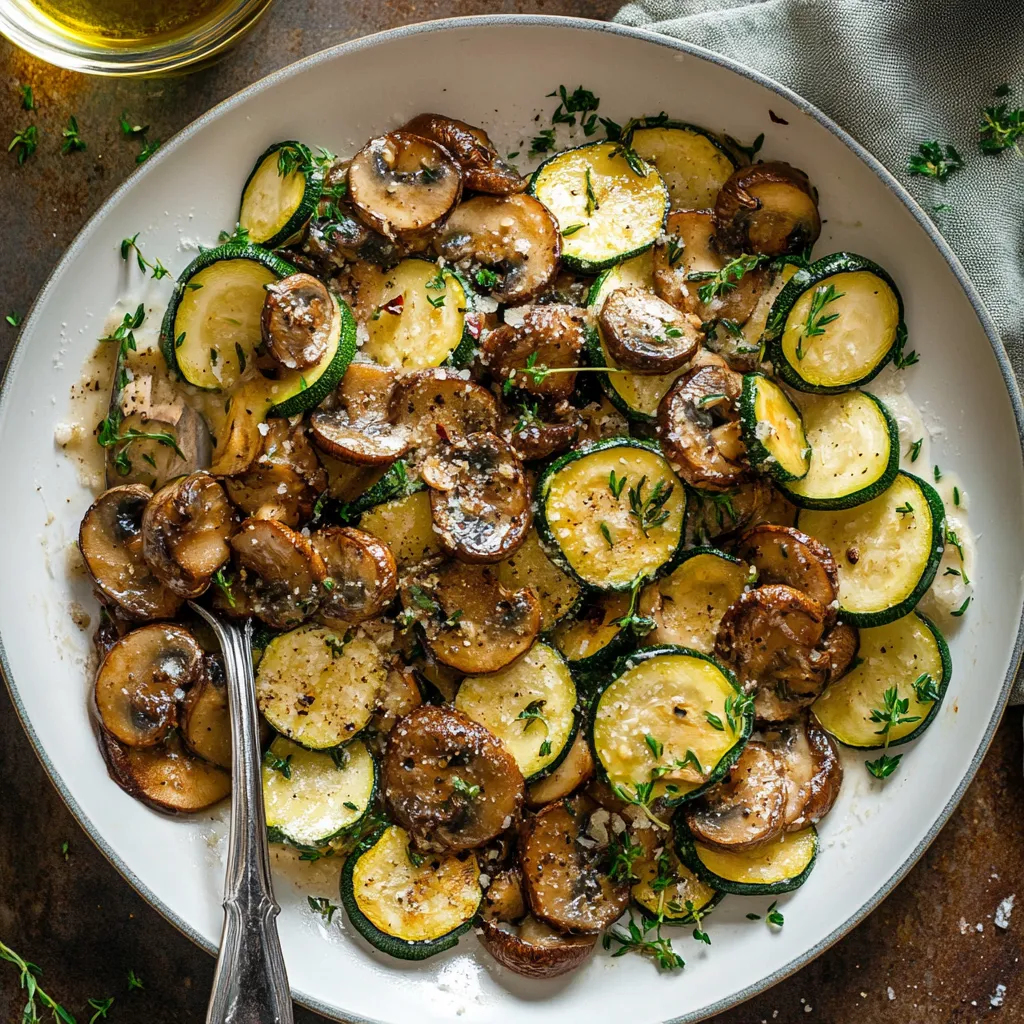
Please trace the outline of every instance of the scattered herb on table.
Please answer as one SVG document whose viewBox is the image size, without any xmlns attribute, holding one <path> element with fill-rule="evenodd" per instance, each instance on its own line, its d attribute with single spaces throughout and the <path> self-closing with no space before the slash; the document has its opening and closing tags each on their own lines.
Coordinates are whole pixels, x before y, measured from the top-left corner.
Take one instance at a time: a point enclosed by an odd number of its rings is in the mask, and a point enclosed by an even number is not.
<svg viewBox="0 0 1024 1024">
<path fill-rule="evenodd" d="M 8 152 L 15 152 L 18 165 L 23 165 L 28 158 L 36 151 L 38 144 L 38 130 L 34 123 L 15 133 L 8 146 Z"/>
<path fill-rule="evenodd" d="M 21 325 L 22 319 L 21 314 L 13 310 L 7 314 L 5 318 L 6 322 L 11 326 L 16 328 Z"/>
<path fill-rule="evenodd" d="M 945 181 L 949 175 L 961 169 L 963 165 L 963 158 L 951 144 L 944 147 L 936 140 L 920 143 L 917 153 L 911 155 L 908 162 L 908 173 L 912 175 L 930 177 L 940 181 Z"/>
<path fill-rule="evenodd" d="M 137 989 L 140 990 L 144 990 L 144 983 L 134 970 L 130 969 L 127 974 L 128 986 L 128 991 L 130 992 Z"/>
<path fill-rule="evenodd" d="M 136 164 L 143 164 L 161 145 L 161 140 L 145 140 L 140 151 L 137 155 L 135 159 Z"/>
<path fill-rule="evenodd" d="M 37 108 L 34 99 L 33 88 L 29 85 L 21 85 L 20 88 L 22 109 L 26 111 L 31 111 Z"/>
<path fill-rule="evenodd" d="M 100 1019 L 106 1019 L 109 1011 L 114 1002 L 114 997 L 109 997 L 105 999 L 99 999 L 91 998 L 87 1000 L 89 1007 L 96 1012 L 90 1017 L 89 1024 L 93 1024 Z"/>
<path fill-rule="evenodd" d="M 129 138 L 143 136 L 148 132 L 150 125 L 145 125 L 133 124 L 128 116 L 127 111 L 122 111 L 120 118 L 120 128 L 123 135 Z"/>
<path fill-rule="evenodd" d="M 14 964 L 20 972 L 19 985 L 26 993 L 26 1003 L 22 1012 L 22 1024 L 35 1024 L 39 1021 L 37 1000 L 47 1009 L 51 1011 L 54 1020 L 66 1024 L 76 1024 L 75 1017 L 41 988 L 37 981 L 43 970 L 37 965 L 25 960 L 0 941 L 0 959 Z"/>
<path fill-rule="evenodd" d="M 74 152 L 83 151 L 87 149 L 87 145 L 81 137 L 77 118 L 73 115 L 69 116 L 67 127 L 63 129 L 62 134 L 63 142 L 61 148 L 61 153 L 65 155 Z"/>
</svg>

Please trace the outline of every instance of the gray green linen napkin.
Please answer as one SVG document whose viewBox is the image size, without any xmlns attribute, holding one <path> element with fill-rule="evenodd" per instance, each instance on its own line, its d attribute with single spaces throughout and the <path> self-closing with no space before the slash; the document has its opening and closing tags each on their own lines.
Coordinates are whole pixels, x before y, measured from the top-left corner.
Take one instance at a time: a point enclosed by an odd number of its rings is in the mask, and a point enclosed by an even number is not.
<svg viewBox="0 0 1024 1024">
<path fill-rule="evenodd" d="M 1019 381 L 1024 385 L 1024 155 L 1013 148 L 991 157 L 980 152 L 977 139 L 982 109 L 991 105 L 1024 106 L 1024 0 L 772 0 L 636 0 L 623 7 L 614 20 L 670 35 L 732 58 L 793 89 L 815 105 L 859 141 L 903 183 L 933 219 L 959 257 L 994 318 Z M 934 140 L 955 146 L 965 164 L 943 182 L 908 174 L 908 159 L 921 142 Z M 1024 678 L 1018 678 L 1012 701 L 1024 703 Z M 1006 82 L 1014 90 L 1006 98 L 994 98 L 994 89 Z"/>
</svg>

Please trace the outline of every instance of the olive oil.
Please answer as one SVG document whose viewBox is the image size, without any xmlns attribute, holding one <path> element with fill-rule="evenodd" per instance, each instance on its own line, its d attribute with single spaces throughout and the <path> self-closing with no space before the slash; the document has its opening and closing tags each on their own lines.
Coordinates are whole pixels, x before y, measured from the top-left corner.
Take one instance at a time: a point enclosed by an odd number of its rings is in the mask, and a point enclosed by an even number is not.
<svg viewBox="0 0 1024 1024">
<path fill-rule="evenodd" d="M 31 0 L 31 4 L 62 34 L 91 46 L 117 48 L 172 41 L 188 35 L 226 9 L 237 5 L 231 0 Z"/>
</svg>

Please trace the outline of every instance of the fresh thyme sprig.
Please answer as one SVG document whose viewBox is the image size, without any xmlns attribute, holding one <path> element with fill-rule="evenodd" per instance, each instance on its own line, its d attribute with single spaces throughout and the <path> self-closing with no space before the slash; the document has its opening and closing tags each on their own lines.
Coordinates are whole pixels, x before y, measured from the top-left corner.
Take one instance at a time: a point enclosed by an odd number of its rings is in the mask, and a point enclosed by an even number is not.
<svg viewBox="0 0 1024 1024">
<path fill-rule="evenodd" d="M 95 1024 L 96 1020 L 107 1019 L 108 1013 L 114 1002 L 114 997 L 109 997 L 105 999 L 99 999 L 91 998 L 87 1000 L 89 1007 L 96 1012 L 90 1017 L 89 1024 Z"/>
<path fill-rule="evenodd" d="M 634 843 L 628 830 L 624 830 L 620 833 L 612 836 L 608 847 L 609 863 L 607 871 L 609 877 L 612 881 L 634 883 L 640 880 L 634 871 L 635 862 L 644 855 L 644 848 L 640 844 Z"/>
<path fill-rule="evenodd" d="M 507 396 L 516 385 L 515 380 L 520 377 L 526 378 L 532 384 L 539 385 L 550 376 L 571 373 L 599 372 L 616 374 L 633 375 L 633 371 L 604 366 L 594 367 L 571 366 L 565 367 L 549 367 L 543 364 L 537 365 L 537 352 L 532 352 L 527 358 L 523 367 L 512 367 L 502 385 L 502 393 Z"/>
<path fill-rule="evenodd" d="M 614 958 L 630 952 L 635 952 L 650 957 L 662 969 L 667 971 L 684 968 L 685 962 L 673 948 L 670 939 L 661 934 L 663 919 L 642 914 L 639 925 L 631 912 L 626 932 L 614 928 L 605 933 L 601 943 L 606 950 L 610 949 L 612 942 L 619 943 L 618 948 L 611 954 Z"/>
<path fill-rule="evenodd" d="M 884 691 L 884 702 L 882 708 L 873 708 L 870 713 L 869 720 L 882 726 L 875 734 L 883 736 L 885 749 L 889 746 L 891 729 L 903 724 L 913 723 L 921 720 L 921 716 L 908 715 L 909 705 L 909 698 L 899 698 L 897 688 L 892 686 Z"/>
<path fill-rule="evenodd" d="M 27 961 L 0 941 L 0 959 L 14 964 L 20 972 L 19 987 L 26 992 L 26 1003 L 22 1011 L 21 1024 L 39 1024 L 37 1000 L 47 1009 L 51 1011 L 54 1020 L 66 1024 L 76 1024 L 75 1017 L 38 986 L 38 979 L 42 972 L 36 964 Z"/>
<path fill-rule="evenodd" d="M 735 288 L 744 276 L 769 261 L 769 257 L 762 254 L 743 254 L 727 262 L 719 271 L 691 271 L 686 276 L 687 281 L 700 282 L 707 282 L 698 289 L 698 296 L 701 302 L 705 304 Z"/>
<path fill-rule="evenodd" d="M 126 476 L 132 471 L 132 465 L 128 452 L 131 445 L 139 440 L 149 440 L 172 449 L 184 462 L 185 456 L 173 434 L 160 431 L 146 431 L 131 427 L 122 429 L 122 414 L 116 406 L 100 424 L 97 436 L 97 443 L 104 448 L 117 448 L 114 458 L 114 466 L 119 475 Z"/>
<path fill-rule="evenodd" d="M 878 760 L 865 762 L 865 766 L 869 773 L 880 780 L 886 779 L 896 771 L 903 755 L 900 754 L 893 756 L 882 754 Z"/>
<path fill-rule="evenodd" d="M 153 278 L 159 280 L 171 274 L 159 259 L 154 263 L 147 260 L 143 255 L 137 242 L 140 232 L 136 232 L 134 236 L 122 240 L 120 244 L 120 253 L 122 260 L 127 261 L 134 250 L 137 264 L 143 274 L 150 270 Z"/>
<path fill-rule="evenodd" d="M 984 107 L 979 128 L 979 147 L 984 154 L 996 155 L 1012 147 L 1019 149 L 1018 141 L 1024 134 L 1024 108 L 1012 108 L 1006 103 Z M 1002 85 L 995 90 L 995 97 L 1000 98 L 1008 96 L 1011 91 L 1008 85 Z"/>
<path fill-rule="evenodd" d="M 30 124 L 23 129 L 15 133 L 7 148 L 9 152 L 15 152 L 17 162 L 19 166 L 23 165 L 28 158 L 36 151 L 38 144 L 38 129 L 34 124 Z"/>
<path fill-rule="evenodd" d="M 60 150 L 62 154 L 68 154 L 74 152 L 87 150 L 87 145 L 81 137 L 77 118 L 73 115 L 69 116 L 67 127 L 63 129 L 62 134 L 63 142 Z"/>
<path fill-rule="evenodd" d="M 961 169 L 963 165 L 963 158 L 951 144 L 944 147 L 937 140 L 920 143 L 917 153 L 911 155 L 908 162 L 908 174 L 931 177 L 939 181 L 945 181 L 949 175 Z"/>
<path fill-rule="evenodd" d="M 826 326 L 839 318 L 839 313 L 824 314 L 825 307 L 843 297 L 844 293 L 838 293 L 832 283 L 825 286 L 819 286 L 815 288 L 809 309 L 796 350 L 797 359 L 801 359 L 805 356 L 804 343 L 808 338 L 824 335 Z"/>
<path fill-rule="evenodd" d="M 646 579 L 642 574 L 638 574 L 631 583 L 629 604 L 625 613 L 621 616 L 611 621 L 611 625 L 618 625 L 622 630 L 627 630 L 637 637 L 641 637 L 653 630 L 656 626 L 654 619 L 637 614 L 641 588 Z"/>
<path fill-rule="evenodd" d="M 20 88 L 22 109 L 26 111 L 31 111 L 36 109 L 32 87 L 29 85 L 21 85 Z"/>
<path fill-rule="evenodd" d="M 674 491 L 674 484 L 667 484 L 665 480 L 658 480 L 647 497 L 643 498 L 643 491 L 647 478 L 644 474 L 635 487 L 629 487 L 628 494 L 631 514 L 636 520 L 645 538 L 649 536 L 649 530 L 662 525 L 670 517 L 670 510 L 663 508 Z"/>
<path fill-rule="evenodd" d="M 307 896 L 307 903 L 312 911 L 320 915 L 329 926 L 332 922 L 333 917 L 339 908 L 335 905 L 326 897 L 319 897 Z"/>
</svg>

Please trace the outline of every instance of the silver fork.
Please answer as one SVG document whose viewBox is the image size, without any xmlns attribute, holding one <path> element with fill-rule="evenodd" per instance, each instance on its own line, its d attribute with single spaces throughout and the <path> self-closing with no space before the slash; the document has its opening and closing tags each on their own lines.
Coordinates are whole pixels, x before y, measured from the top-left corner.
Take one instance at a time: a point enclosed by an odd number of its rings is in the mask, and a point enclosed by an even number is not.
<svg viewBox="0 0 1024 1024">
<path fill-rule="evenodd" d="M 232 792 L 228 856 L 223 900 L 224 920 L 219 953 L 206 1020 L 207 1024 L 293 1024 L 293 1008 L 276 922 L 280 908 L 273 895 L 260 772 L 261 759 L 251 646 L 251 621 L 241 628 L 225 623 L 192 601 L 188 605 L 211 626 L 221 647 L 225 667 L 232 740 Z"/>
</svg>

